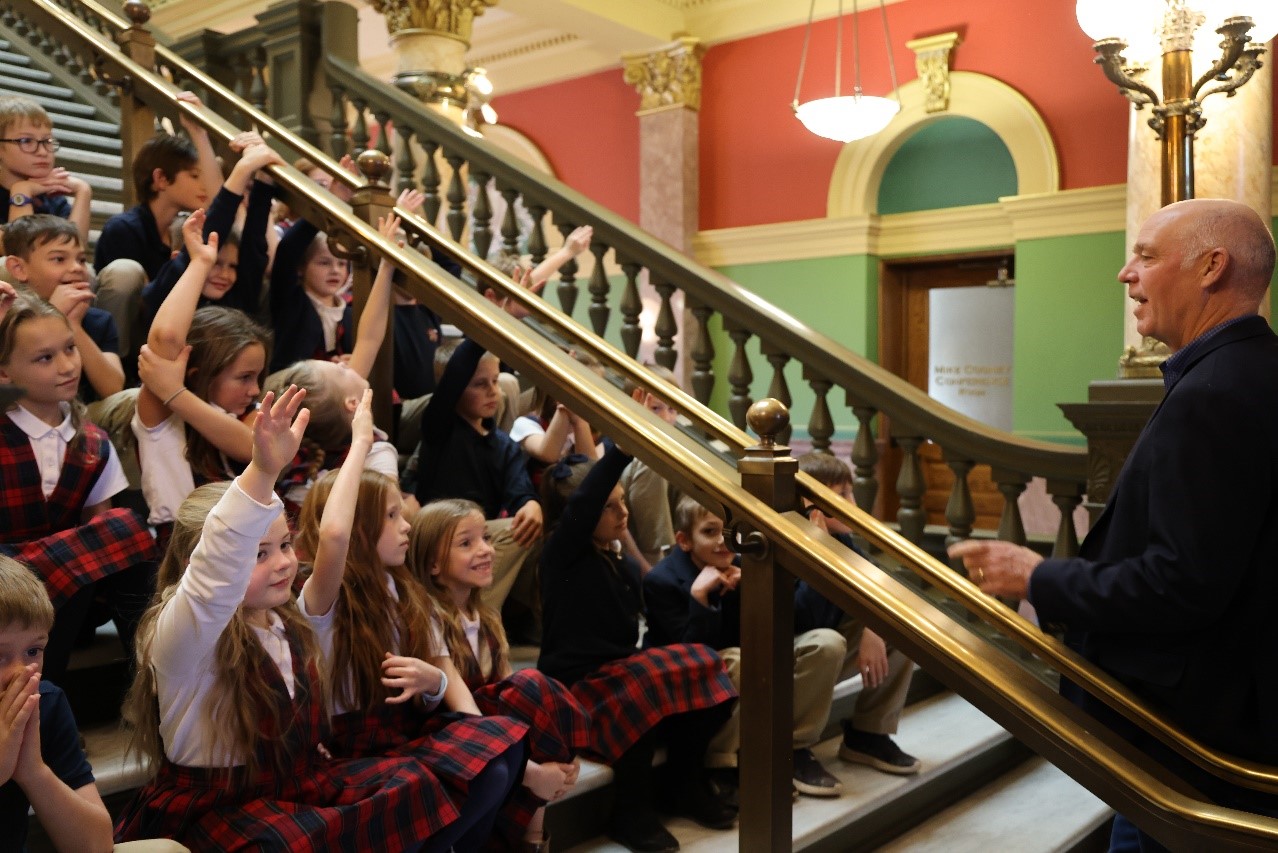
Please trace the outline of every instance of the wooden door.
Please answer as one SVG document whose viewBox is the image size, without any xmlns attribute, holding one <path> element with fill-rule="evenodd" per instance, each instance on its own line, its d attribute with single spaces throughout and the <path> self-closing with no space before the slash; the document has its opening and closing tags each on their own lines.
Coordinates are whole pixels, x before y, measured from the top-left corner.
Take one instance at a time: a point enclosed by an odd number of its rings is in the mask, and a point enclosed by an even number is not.
<svg viewBox="0 0 1278 853">
<path fill-rule="evenodd" d="M 883 262 L 880 279 L 880 353 L 882 366 L 924 391 L 928 390 L 929 294 L 933 288 L 964 287 L 985 284 L 998 278 L 1001 269 L 1014 278 L 1013 258 L 1009 253 L 997 253 Z M 929 441 L 920 448 L 920 459 L 927 485 L 923 506 L 928 524 L 947 525 L 945 510 L 954 481 L 953 473 L 943 461 L 940 448 Z M 883 417 L 879 432 L 880 461 L 879 472 L 880 491 L 874 511 L 877 518 L 895 521 L 898 503 L 895 485 L 900 465 L 900 452 L 890 443 L 891 427 L 888 419 Z M 997 529 L 1004 501 L 992 480 L 988 465 L 975 466 L 967 478 L 976 512 L 976 528 Z"/>
</svg>

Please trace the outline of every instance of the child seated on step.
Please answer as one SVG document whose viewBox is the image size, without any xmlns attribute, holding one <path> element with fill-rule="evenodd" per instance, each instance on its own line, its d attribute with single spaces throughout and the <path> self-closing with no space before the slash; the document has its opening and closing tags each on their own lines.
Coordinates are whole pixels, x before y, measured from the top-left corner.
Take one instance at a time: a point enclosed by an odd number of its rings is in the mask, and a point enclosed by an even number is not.
<svg viewBox="0 0 1278 853">
<path fill-rule="evenodd" d="M 672 521 L 672 510 L 680 494 L 659 474 L 640 459 L 634 459 L 623 472 L 620 480 L 630 513 L 629 529 L 622 543 L 645 575 L 674 545 L 675 537 Z M 677 423 L 678 411 L 663 398 L 635 380 L 627 378 L 624 388 L 626 394 L 672 427 Z M 677 388 L 679 384 L 672 370 L 647 361 L 644 366 L 655 378 Z"/>
<path fill-rule="evenodd" d="M 675 547 L 642 580 L 648 619 L 647 646 L 692 642 L 705 643 L 720 652 L 735 686 L 741 688 L 740 566 L 725 534 L 723 519 L 687 495 L 678 502 L 674 515 Z M 844 661 L 846 644 L 842 635 L 828 627 L 797 631 L 794 638 L 793 787 L 801 794 L 816 797 L 838 797 L 842 792 L 841 782 L 824 768 L 812 752 L 829 718 L 835 684 Z M 728 791 L 734 789 L 740 742 L 740 715 L 736 713 L 714 737 L 707 755 L 707 766 L 725 772 L 716 772 L 717 782 Z M 795 589 L 796 626 L 807 599 Z"/>
<path fill-rule="evenodd" d="M 409 566 L 424 585 L 433 600 L 454 667 L 469 688 L 479 709 L 486 714 L 509 715 L 529 725 L 530 756 L 520 794 L 500 816 L 496 832 L 508 849 L 537 853 L 550 848 L 544 831 L 544 804 L 565 795 L 575 784 L 579 768 L 574 757 L 589 746 L 589 718 L 581 704 L 562 684 L 534 669 L 511 670 L 508 645 L 500 614 L 482 601 L 481 592 L 492 584 L 494 551 L 486 531 L 483 510 L 470 500 L 446 499 L 426 504 L 414 519 L 409 547 Z"/>
<path fill-rule="evenodd" d="M 884 640 L 853 614 L 847 614 L 809 587 L 810 605 L 801 612 L 796 603 L 796 622 L 805 617 L 809 627 L 835 628 L 846 638 L 848 654 L 840 677 L 862 676 L 862 690 L 858 697 L 854 714 L 841 721 L 844 736 L 838 754 L 843 760 L 867 765 L 882 772 L 898 775 L 913 775 L 921 770 L 921 761 L 900 749 L 891 736 L 897 730 L 913 673 L 913 664 L 900 650 L 888 647 Z M 812 452 L 798 457 L 799 469 L 833 490 L 849 502 L 853 502 L 852 473 L 847 464 L 833 455 Z M 842 543 L 857 553 L 862 553 L 852 540 L 852 531 L 844 523 L 813 508 L 809 517 Z"/>
<path fill-rule="evenodd" d="M 708 743 L 731 715 L 737 694 L 717 653 L 704 644 L 678 644 L 639 650 L 639 621 L 644 609 L 638 564 L 621 551 L 618 539 L 626 529 L 628 512 L 617 479 L 632 457 L 611 446 L 597 464 L 572 455 L 547 471 L 541 487 L 551 528 L 540 559 L 544 628 L 538 669 L 565 684 L 592 716 L 590 756 L 613 766 L 616 797 L 608 826 L 608 836 L 633 850 L 661 851 L 678 850 L 678 841 L 662 826 L 653 805 L 653 756 L 660 740 L 668 745 L 659 805 L 670 812 L 686 815 L 707 828 L 724 829 L 735 824 L 737 810 L 713 793 L 703 767 Z"/>
<path fill-rule="evenodd" d="M 55 165 L 55 156 L 60 144 L 55 135 L 51 117 L 38 102 L 24 96 L 0 95 L 0 186 L 0 223 L 6 223 L 29 215 L 43 213 L 65 218 L 75 225 L 82 242 L 88 242 L 92 189 L 86 181 Z"/>
<path fill-rule="evenodd" d="M 45 673 L 58 682 L 67 668 L 72 645 L 96 597 L 106 598 L 126 651 L 132 651 L 134 630 L 153 588 L 155 543 L 143 519 L 131 509 L 111 509 L 111 498 L 128 486 L 117 454 L 104 432 L 86 419 L 76 396 L 81 370 L 81 357 L 72 323 L 53 305 L 29 294 L 0 301 L 0 386 L 15 386 L 24 393 L 0 415 L 0 495 L 5 521 L 0 527 L 0 554 L 11 556 L 35 570 L 44 582 L 57 611 L 45 655 Z"/>
</svg>

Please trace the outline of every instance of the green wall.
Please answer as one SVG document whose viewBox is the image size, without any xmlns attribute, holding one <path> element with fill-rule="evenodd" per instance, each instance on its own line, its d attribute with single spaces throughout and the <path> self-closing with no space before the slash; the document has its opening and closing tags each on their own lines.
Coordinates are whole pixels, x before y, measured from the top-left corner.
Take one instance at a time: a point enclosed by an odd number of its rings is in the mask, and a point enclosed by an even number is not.
<svg viewBox="0 0 1278 853">
<path fill-rule="evenodd" d="M 719 271 L 769 302 L 784 308 L 792 316 L 859 354 L 878 360 L 878 260 L 873 256 L 859 255 L 831 258 L 725 266 Z M 726 415 L 730 389 L 726 378 L 734 347 L 717 317 L 711 323 L 715 352 L 714 368 L 717 380 L 711 406 Z M 786 378 L 792 395 L 794 416 L 804 422 L 795 431 L 803 433 L 815 399 L 794 360 L 786 368 Z M 753 375 L 751 398 L 756 400 L 766 395 L 772 377 L 771 366 L 760 352 L 757 338 L 752 338 L 746 346 Z M 839 439 L 855 435 L 855 417 L 846 409 L 841 392 L 832 392 L 828 399 Z"/>
<path fill-rule="evenodd" d="M 1115 378 L 1123 340 L 1124 310 L 1129 310 L 1124 288 L 1116 278 L 1125 258 L 1125 234 L 1113 233 L 1029 240 L 1016 244 L 1016 313 L 1014 343 L 1014 431 L 1027 437 L 1082 443 L 1082 439 L 1059 411 L 1057 402 L 1086 402 L 1088 383 L 1093 380 Z"/>
<path fill-rule="evenodd" d="M 949 117 L 927 125 L 910 136 L 893 155 L 884 173 L 878 194 L 877 213 L 888 214 L 937 209 L 996 202 L 1000 196 L 1016 195 L 1018 186 L 1015 165 L 1008 148 L 995 132 L 981 122 L 966 117 Z"/>
</svg>

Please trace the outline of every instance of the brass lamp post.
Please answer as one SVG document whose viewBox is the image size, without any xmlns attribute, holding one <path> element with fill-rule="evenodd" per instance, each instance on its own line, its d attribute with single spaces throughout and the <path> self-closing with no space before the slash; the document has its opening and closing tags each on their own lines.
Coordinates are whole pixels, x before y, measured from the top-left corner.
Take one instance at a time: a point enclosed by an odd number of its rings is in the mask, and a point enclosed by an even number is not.
<svg viewBox="0 0 1278 853">
<path fill-rule="evenodd" d="M 1153 114 L 1148 122 L 1161 141 L 1161 200 L 1163 205 L 1194 197 L 1193 137 L 1203 127 L 1202 100 L 1216 92 L 1232 96 L 1260 67 L 1266 44 L 1278 30 L 1278 4 L 1271 0 L 1131 0 L 1117 3 L 1112 0 L 1077 0 L 1077 16 L 1082 30 L 1095 39 L 1096 63 L 1138 110 L 1150 104 Z M 1195 34 L 1202 35 L 1206 23 L 1221 36 L 1220 56 L 1195 78 L 1192 59 Z M 1154 57 L 1140 54 L 1142 46 L 1150 55 L 1161 49 L 1162 94 L 1140 78 L 1148 68 L 1141 60 Z M 1133 47 L 1131 58 L 1123 56 Z"/>
</svg>

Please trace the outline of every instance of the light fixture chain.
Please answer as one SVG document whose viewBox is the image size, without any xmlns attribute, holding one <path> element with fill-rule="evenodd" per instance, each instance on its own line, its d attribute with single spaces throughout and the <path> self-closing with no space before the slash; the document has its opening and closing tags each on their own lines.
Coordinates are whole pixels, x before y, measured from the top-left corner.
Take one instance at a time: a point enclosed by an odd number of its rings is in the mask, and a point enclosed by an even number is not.
<svg viewBox="0 0 1278 853">
<path fill-rule="evenodd" d="M 793 102 L 793 106 L 797 108 L 799 101 L 801 85 L 804 75 L 810 40 L 815 6 L 816 0 L 811 0 L 807 25 L 805 31 L 800 63 Z"/>
<path fill-rule="evenodd" d="M 898 91 L 898 81 L 895 66 L 894 58 L 884 0 L 879 0 L 882 24 L 884 31 L 892 89 L 894 96 Z"/>
<path fill-rule="evenodd" d="M 836 30 L 835 77 L 835 97 L 841 96 L 842 45 L 843 35 L 842 29 L 843 13 L 843 1 L 839 0 L 837 9 Z M 853 7 L 854 11 L 853 20 L 854 55 L 859 64 L 858 29 L 855 19 L 856 11 L 856 0 L 853 0 Z M 859 69 L 856 73 L 855 84 L 859 93 Z"/>
<path fill-rule="evenodd" d="M 861 84 L 860 63 L 861 55 L 859 43 L 859 21 L 857 0 L 853 0 L 853 41 L 854 63 L 854 95 L 859 97 L 862 92 Z M 840 0 L 840 16 L 842 11 L 842 0 Z M 836 91 L 838 79 L 836 75 Z"/>
</svg>

